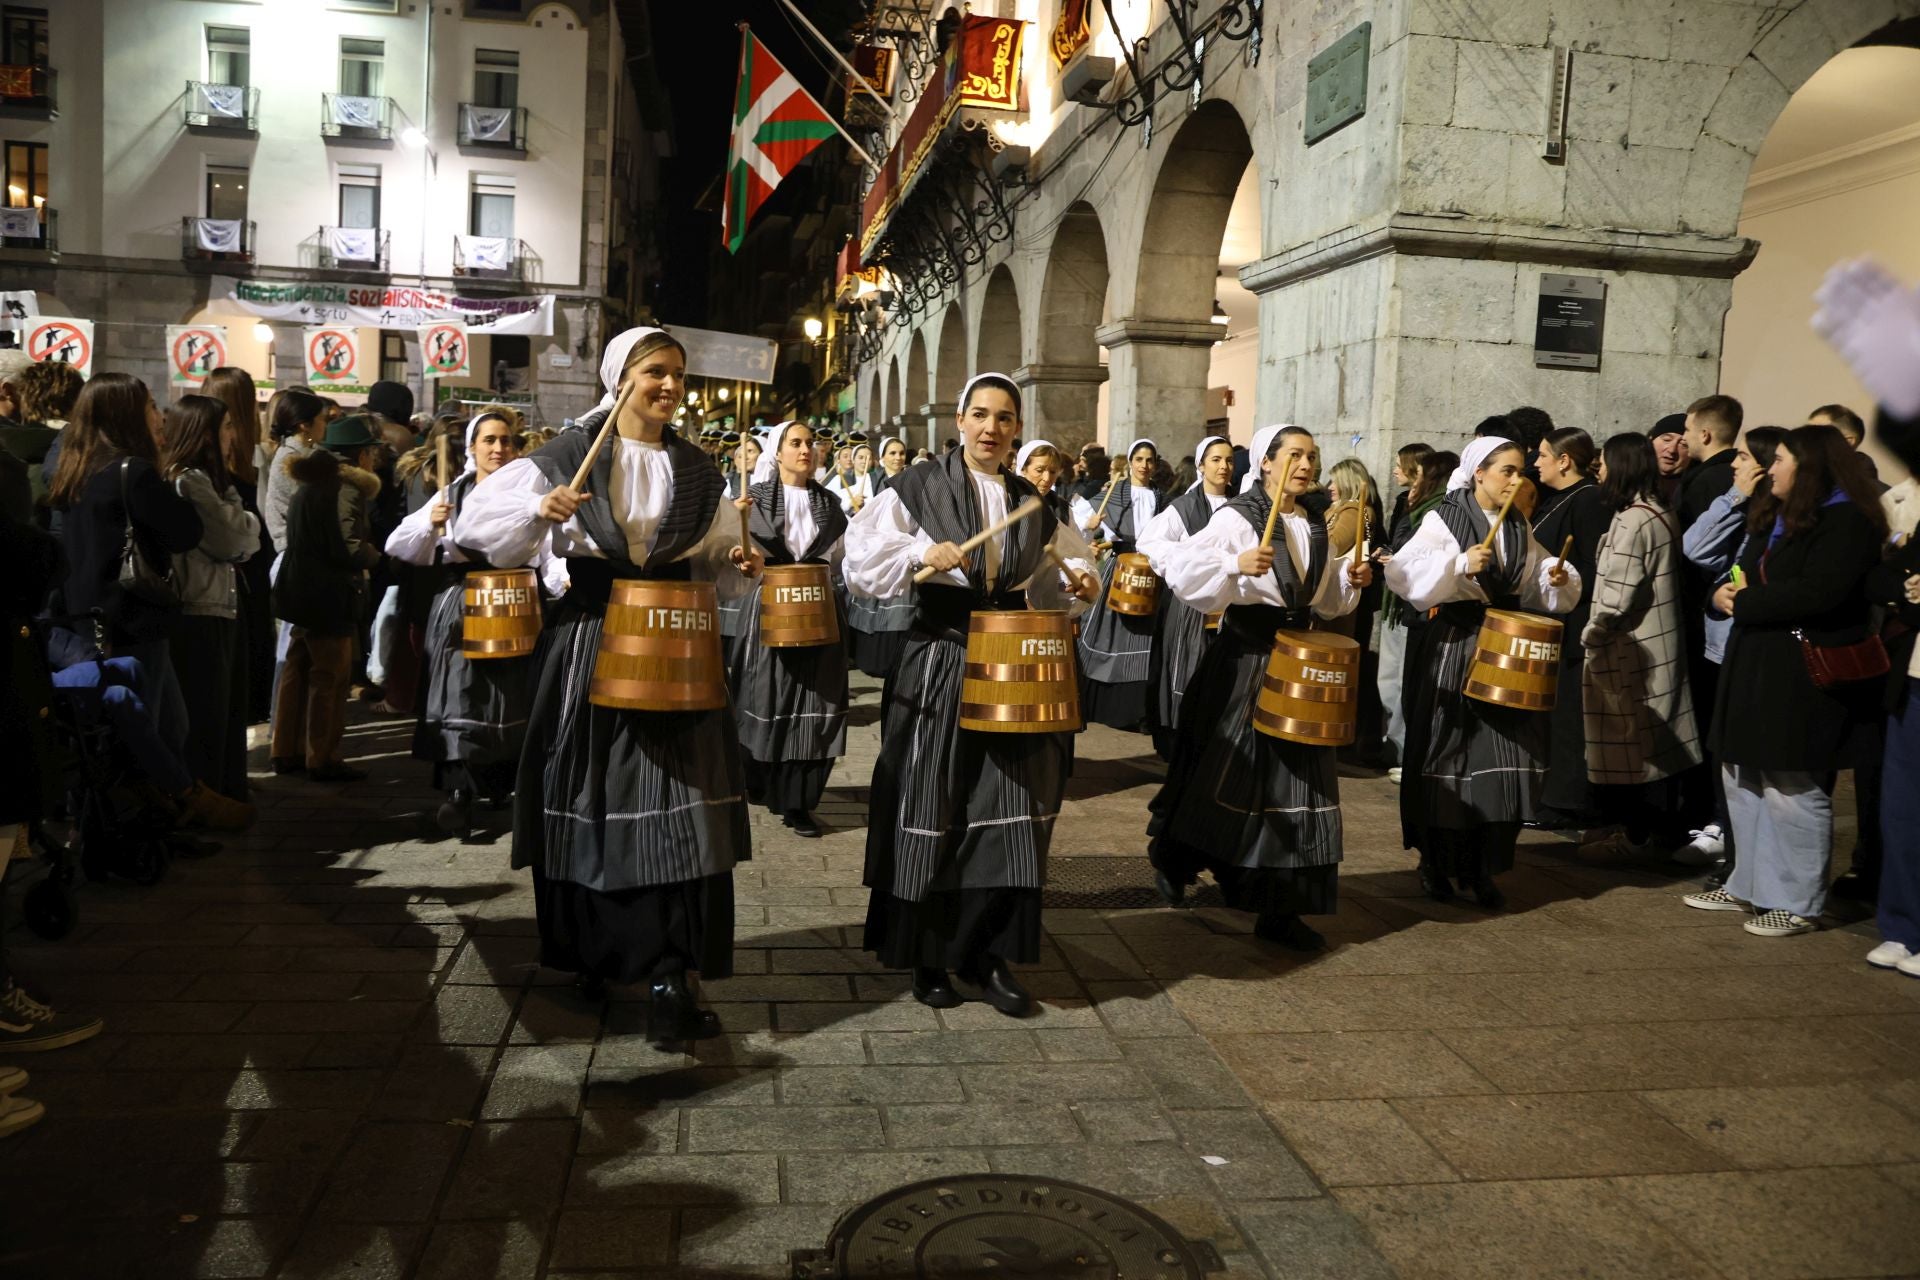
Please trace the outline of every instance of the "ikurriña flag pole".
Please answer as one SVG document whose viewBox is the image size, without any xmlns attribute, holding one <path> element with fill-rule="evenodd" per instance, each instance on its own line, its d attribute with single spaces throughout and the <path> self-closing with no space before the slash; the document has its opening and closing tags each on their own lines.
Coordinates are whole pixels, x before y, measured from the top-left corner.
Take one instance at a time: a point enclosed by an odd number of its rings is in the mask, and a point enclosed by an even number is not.
<svg viewBox="0 0 1920 1280">
<path fill-rule="evenodd" d="M 838 132 L 869 166 L 876 163 L 814 99 L 743 23 L 741 53 L 734 106 L 723 215 L 723 239 L 730 252 L 737 252 L 752 216 L 787 175 L 824 142 Z"/>
</svg>

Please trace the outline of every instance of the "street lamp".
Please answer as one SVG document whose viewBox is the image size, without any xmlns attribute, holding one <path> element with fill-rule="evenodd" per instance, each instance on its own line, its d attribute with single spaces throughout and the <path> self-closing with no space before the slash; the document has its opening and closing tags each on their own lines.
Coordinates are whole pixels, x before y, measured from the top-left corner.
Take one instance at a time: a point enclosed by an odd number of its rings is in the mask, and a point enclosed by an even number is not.
<svg viewBox="0 0 1920 1280">
<path fill-rule="evenodd" d="M 717 395 L 719 399 L 724 402 L 730 399 L 731 395 L 731 387 L 723 386 L 718 389 Z"/>
<path fill-rule="evenodd" d="M 271 346 L 274 340 L 274 333 L 272 327 L 263 321 L 256 323 L 252 331 L 256 342 L 266 346 Z"/>
<path fill-rule="evenodd" d="M 806 317 L 803 322 L 803 331 L 808 341 L 816 344 L 821 341 L 824 333 L 824 324 L 818 317 Z"/>
</svg>

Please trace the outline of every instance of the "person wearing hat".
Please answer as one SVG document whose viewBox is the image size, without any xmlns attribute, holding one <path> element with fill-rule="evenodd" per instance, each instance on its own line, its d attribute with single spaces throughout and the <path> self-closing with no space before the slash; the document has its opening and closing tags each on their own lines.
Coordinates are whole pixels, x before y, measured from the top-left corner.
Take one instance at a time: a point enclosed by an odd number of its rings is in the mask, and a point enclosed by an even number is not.
<svg viewBox="0 0 1920 1280">
<path fill-rule="evenodd" d="M 329 423 L 319 449 L 287 457 L 287 476 L 296 486 L 287 507 L 285 544 L 273 589 L 274 612 L 290 627 L 285 659 L 278 678 L 270 754 L 275 773 L 305 772 L 315 781 L 357 781 L 368 775 L 341 758 L 345 710 L 353 666 L 354 640 L 366 616 L 366 572 L 380 560 L 381 550 L 372 535 L 372 504 L 382 485 L 373 469 L 382 448 L 367 417 L 355 414 Z"/>
<path fill-rule="evenodd" d="M 1687 415 L 1680 413 L 1663 416 L 1646 433 L 1653 443 L 1660 478 L 1659 485 L 1663 503 L 1671 510 L 1679 505 L 1682 477 L 1690 461 L 1686 429 Z"/>
</svg>

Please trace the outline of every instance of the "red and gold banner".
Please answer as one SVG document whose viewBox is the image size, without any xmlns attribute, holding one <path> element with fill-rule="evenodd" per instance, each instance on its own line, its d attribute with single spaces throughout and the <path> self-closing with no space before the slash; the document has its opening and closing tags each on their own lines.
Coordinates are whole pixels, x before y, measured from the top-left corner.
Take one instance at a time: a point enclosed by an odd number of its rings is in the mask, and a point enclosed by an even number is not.
<svg viewBox="0 0 1920 1280">
<path fill-rule="evenodd" d="M 1063 0 L 1060 17 L 1051 34 L 1050 50 L 1056 72 L 1063 69 L 1091 39 L 1089 16 L 1093 0 Z"/>
<path fill-rule="evenodd" d="M 960 106 L 1020 111 L 1024 105 L 1020 57 L 1025 21 L 971 15 L 964 18 L 955 42 L 958 52 L 953 94 Z"/>
<path fill-rule="evenodd" d="M 34 67 L 22 65 L 0 65 L 0 98 L 29 98 L 34 96 L 33 79 Z"/>
<path fill-rule="evenodd" d="M 880 97 L 890 100 L 894 93 L 898 62 L 896 50 L 888 46 L 862 43 L 853 50 L 851 61 L 853 68 Z"/>
</svg>

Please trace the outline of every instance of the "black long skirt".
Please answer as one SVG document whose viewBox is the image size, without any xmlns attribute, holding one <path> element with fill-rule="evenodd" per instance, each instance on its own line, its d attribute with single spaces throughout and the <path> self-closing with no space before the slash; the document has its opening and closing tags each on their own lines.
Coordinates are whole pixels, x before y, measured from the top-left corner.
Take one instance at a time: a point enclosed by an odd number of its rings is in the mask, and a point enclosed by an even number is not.
<svg viewBox="0 0 1920 1280">
<path fill-rule="evenodd" d="M 548 879 L 537 864 L 532 869 L 543 966 L 612 983 L 635 983 L 690 970 L 710 979 L 732 976 L 735 891 L 731 874 L 723 873 L 671 884 L 615 891 L 596 891 L 568 881 Z"/>
<path fill-rule="evenodd" d="M 962 971 L 979 963 L 984 956 L 996 956 L 1013 964 L 1029 964 L 1038 961 L 1042 911 L 1041 889 L 1002 887 L 929 892 L 921 902 L 907 901 L 877 890 L 870 896 L 863 946 L 892 969 L 933 968 Z"/>
<path fill-rule="evenodd" d="M 772 812 L 783 813 L 797 809 L 810 812 L 818 807 L 835 763 L 834 759 L 762 761 L 748 755 L 743 759 L 748 797 L 754 803 L 763 805 Z"/>
</svg>

